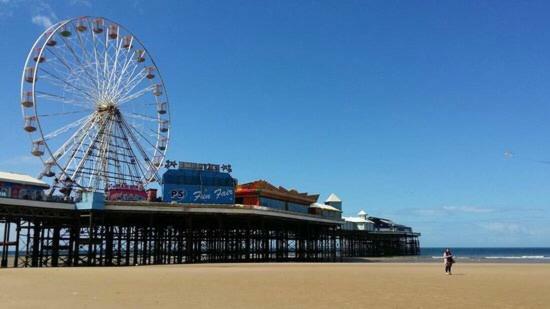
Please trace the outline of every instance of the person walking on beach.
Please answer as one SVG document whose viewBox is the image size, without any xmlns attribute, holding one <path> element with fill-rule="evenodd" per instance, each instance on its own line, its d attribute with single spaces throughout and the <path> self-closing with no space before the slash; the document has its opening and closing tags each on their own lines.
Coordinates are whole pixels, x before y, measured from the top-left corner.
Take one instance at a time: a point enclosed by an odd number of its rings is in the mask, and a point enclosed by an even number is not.
<svg viewBox="0 0 550 309">
<path fill-rule="evenodd" d="M 444 251 L 443 256 L 445 268 L 445 272 L 449 275 L 452 275 L 451 269 L 454 262 L 454 260 L 452 252 L 448 248 Z"/>
</svg>

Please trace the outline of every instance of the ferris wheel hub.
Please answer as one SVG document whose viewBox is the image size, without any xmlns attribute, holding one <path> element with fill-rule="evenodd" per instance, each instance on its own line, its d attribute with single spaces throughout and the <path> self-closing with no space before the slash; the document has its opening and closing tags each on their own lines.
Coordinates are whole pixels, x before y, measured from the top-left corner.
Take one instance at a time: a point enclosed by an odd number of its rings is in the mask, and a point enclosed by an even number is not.
<svg viewBox="0 0 550 309">
<path fill-rule="evenodd" d="M 118 111 L 117 105 L 111 102 L 107 102 L 109 103 L 101 103 L 97 105 L 97 111 L 100 112 L 105 112 L 114 113 Z"/>
</svg>

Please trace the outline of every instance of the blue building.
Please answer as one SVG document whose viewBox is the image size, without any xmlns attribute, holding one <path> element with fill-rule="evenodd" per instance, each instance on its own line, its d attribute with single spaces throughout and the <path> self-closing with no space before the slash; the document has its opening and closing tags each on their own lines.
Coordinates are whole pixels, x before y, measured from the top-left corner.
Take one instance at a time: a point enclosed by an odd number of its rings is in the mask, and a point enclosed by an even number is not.
<svg viewBox="0 0 550 309">
<path fill-rule="evenodd" d="M 162 183 L 163 201 L 168 202 L 201 204 L 233 204 L 235 200 L 235 193 L 236 179 L 232 178 L 230 174 L 230 167 L 226 165 L 222 166 L 214 164 L 206 164 L 183 162 L 179 162 L 178 168 L 166 170 L 162 178 Z"/>
</svg>

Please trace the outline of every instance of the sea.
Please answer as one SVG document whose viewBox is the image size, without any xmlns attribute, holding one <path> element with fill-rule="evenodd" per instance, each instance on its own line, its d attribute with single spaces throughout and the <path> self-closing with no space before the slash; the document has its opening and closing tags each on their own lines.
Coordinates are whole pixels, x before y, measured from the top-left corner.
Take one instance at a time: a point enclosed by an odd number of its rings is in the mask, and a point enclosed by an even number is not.
<svg viewBox="0 0 550 309">
<path fill-rule="evenodd" d="M 521 248 L 491 247 L 485 248 L 475 247 L 461 247 L 457 248 L 449 248 L 453 254 L 457 262 L 511 262 L 534 263 L 550 263 L 550 248 Z M 428 248 L 421 248 L 419 259 L 427 262 L 431 260 L 437 260 L 442 261 L 442 256 L 445 248 L 426 247 Z"/>
</svg>

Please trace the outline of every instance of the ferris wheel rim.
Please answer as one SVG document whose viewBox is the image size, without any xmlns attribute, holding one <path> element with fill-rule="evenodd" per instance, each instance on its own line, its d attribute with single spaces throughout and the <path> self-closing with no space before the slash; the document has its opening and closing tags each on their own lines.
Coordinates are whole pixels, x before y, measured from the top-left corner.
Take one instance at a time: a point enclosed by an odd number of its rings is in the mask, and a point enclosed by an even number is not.
<svg viewBox="0 0 550 309">
<path fill-rule="evenodd" d="M 158 113 L 156 116 L 158 122 L 165 121 L 169 129 L 171 122 L 170 106 L 168 94 L 164 80 L 160 71 L 154 59 L 145 45 L 134 33 L 124 26 L 110 19 L 104 17 L 88 16 L 80 16 L 60 21 L 52 25 L 42 32 L 33 44 L 27 56 L 21 80 L 21 103 L 25 94 L 25 70 L 29 67 L 34 67 L 32 87 L 31 87 L 34 116 L 40 139 L 44 146 L 44 148 L 47 152 L 47 156 L 41 155 L 39 157 L 43 165 L 51 167 L 56 166 L 60 174 L 70 180 L 70 176 L 65 167 L 62 166 L 51 147 L 47 141 L 45 132 L 39 116 L 37 95 L 36 90 L 36 82 L 41 63 L 37 61 L 32 65 L 30 65 L 33 54 L 37 47 L 41 47 L 38 57 L 42 57 L 47 47 L 46 46 L 49 40 L 59 33 L 60 29 L 69 24 L 81 20 L 85 20 L 91 22 L 97 19 L 102 19 L 106 24 L 118 26 L 118 31 L 123 30 L 126 34 L 131 36 L 132 41 L 135 40 L 148 56 L 148 60 L 155 69 L 155 74 L 162 89 L 162 93 L 166 110 L 164 119 Z M 160 160 L 157 165 L 151 164 L 148 165 L 150 177 L 143 174 L 142 181 L 143 185 L 159 180 L 158 172 L 166 159 L 170 137 L 171 130 L 168 129 L 162 136 L 165 143 L 162 150 L 159 149 L 159 141 L 161 137 L 161 131 L 159 127 L 156 143 L 150 158 L 155 158 L 160 155 Z M 24 119 L 27 117 L 25 106 L 21 106 Z M 75 185 L 83 189 L 86 188 L 75 181 Z M 35 141 L 30 133 L 28 134 L 33 144 Z M 91 118 L 96 112 L 92 112 L 87 118 Z M 140 144 L 134 141 L 135 144 Z"/>
</svg>

